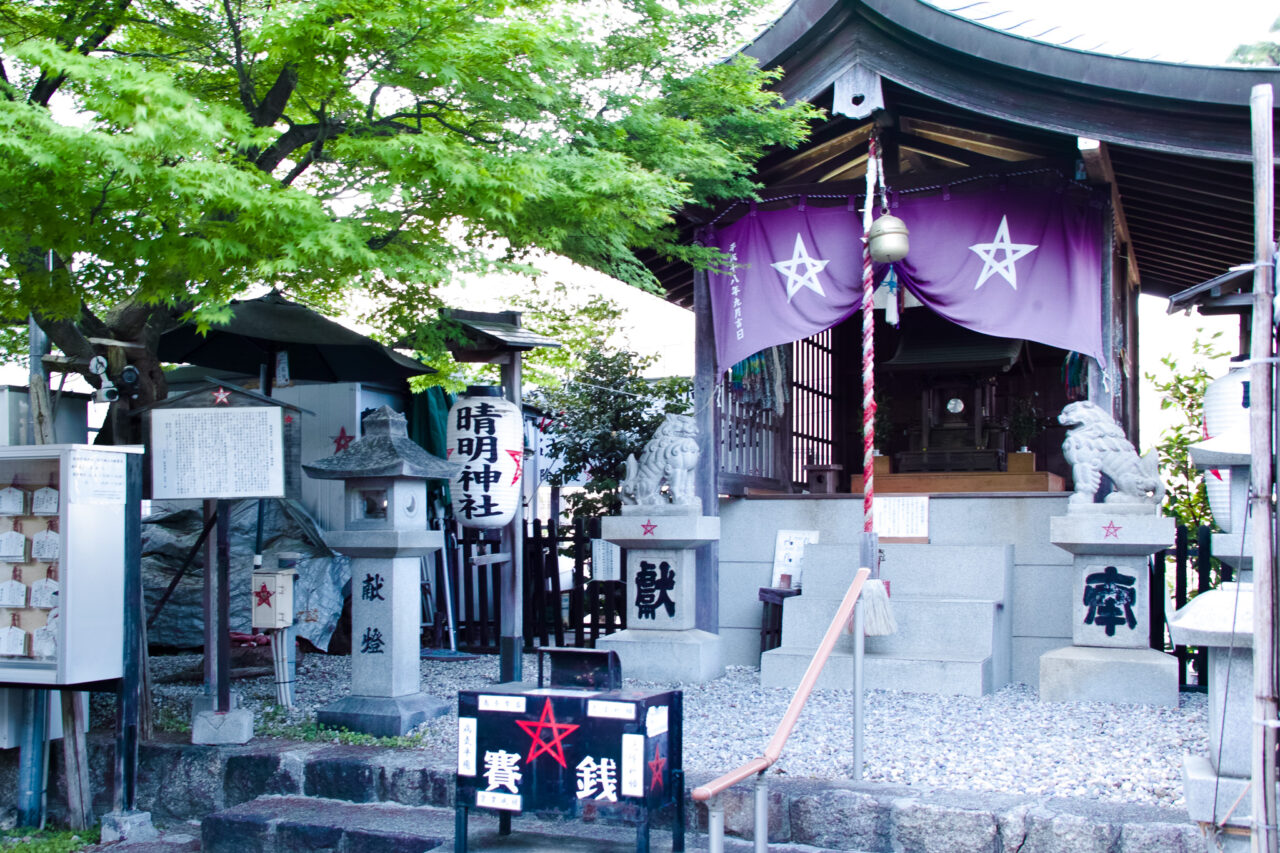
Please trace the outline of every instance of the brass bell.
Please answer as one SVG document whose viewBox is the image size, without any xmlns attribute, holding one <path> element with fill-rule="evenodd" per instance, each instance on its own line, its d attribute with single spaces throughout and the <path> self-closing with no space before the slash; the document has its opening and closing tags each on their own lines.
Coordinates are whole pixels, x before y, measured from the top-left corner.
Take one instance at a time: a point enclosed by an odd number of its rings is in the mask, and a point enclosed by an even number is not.
<svg viewBox="0 0 1280 853">
<path fill-rule="evenodd" d="M 874 261 L 880 263 L 889 263 L 903 259 L 908 253 L 909 245 L 908 236 L 909 232 L 905 223 L 898 217 L 886 214 L 876 219 L 868 230 L 867 235 L 871 256 Z"/>
</svg>

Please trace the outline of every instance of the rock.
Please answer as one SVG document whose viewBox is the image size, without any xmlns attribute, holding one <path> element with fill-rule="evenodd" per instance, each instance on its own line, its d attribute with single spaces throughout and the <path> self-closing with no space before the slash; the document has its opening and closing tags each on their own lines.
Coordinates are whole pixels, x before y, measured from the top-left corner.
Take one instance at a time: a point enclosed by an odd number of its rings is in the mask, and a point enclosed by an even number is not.
<svg viewBox="0 0 1280 853">
<path fill-rule="evenodd" d="M 1161 851 L 1161 853 L 1200 853 L 1204 848 L 1204 840 L 1200 832 L 1195 826 L 1188 824 L 1127 824 L 1122 827 L 1118 853 L 1147 853 L 1147 851 Z"/>
<path fill-rule="evenodd" d="M 1119 834 L 1118 828 L 1112 824 L 1073 814 L 1049 814 L 1036 809 L 1028 816 L 1027 835 L 1020 853 L 1113 853 Z"/>
<path fill-rule="evenodd" d="M 906 850 L 916 853 L 1000 853 L 1002 846 L 997 818 L 992 812 L 924 802 L 912 798 L 895 801 L 892 816 L 892 822 L 897 842 Z"/>
<path fill-rule="evenodd" d="M 845 850 L 876 851 L 889 849 L 890 837 L 890 809 L 875 798 L 863 793 L 837 788 L 795 797 L 790 807 L 791 841 L 795 843 Z"/>
</svg>

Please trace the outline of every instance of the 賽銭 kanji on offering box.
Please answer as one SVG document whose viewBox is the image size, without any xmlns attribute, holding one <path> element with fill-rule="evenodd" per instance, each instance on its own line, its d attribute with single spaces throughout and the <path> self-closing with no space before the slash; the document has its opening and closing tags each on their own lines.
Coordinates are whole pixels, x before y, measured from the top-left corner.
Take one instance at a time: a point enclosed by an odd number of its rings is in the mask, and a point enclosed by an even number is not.
<svg viewBox="0 0 1280 853">
<path fill-rule="evenodd" d="M 509 831 L 511 814 L 523 812 L 554 812 L 570 818 L 601 811 L 637 823 L 638 849 L 646 849 L 650 816 L 665 805 L 676 803 L 676 835 L 683 841 L 683 774 L 681 769 L 682 695 L 680 691 L 646 692 L 631 690 L 577 690 L 560 687 L 521 689 L 516 685 L 501 685 L 482 691 L 459 691 L 459 736 L 456 801 L 459 814 L 455 850 L 466 851 L 466 812 L 473 807 L 494 810 L 503 815 L 502 829 Z"/>
</svg>

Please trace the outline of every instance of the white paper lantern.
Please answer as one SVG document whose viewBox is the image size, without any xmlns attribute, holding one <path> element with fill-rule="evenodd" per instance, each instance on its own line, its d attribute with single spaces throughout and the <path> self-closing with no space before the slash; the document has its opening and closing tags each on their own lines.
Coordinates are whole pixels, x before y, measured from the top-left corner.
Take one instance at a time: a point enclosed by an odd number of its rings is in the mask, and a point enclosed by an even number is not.
<svg viewBox="0 0 1280 853">
<path fill-rule="evenodd" d="M 521 478 L 523 471 L 523 441 L 522 418 L 520 408 L 501 396 L 501 389 L 495 386 L 471 386 L 450 409 L 446 437 L 447 459 L 464 466 L 449 484 L 454 515 L 464 527 L 499 528 L 511 522 L 521 499 Z"/>
<path fill-rule="evenodd" d="M 1213 438 L 1238 430 L 1247 433 L 1249 426 L 1249 412 L 1243 405 L 1243 384 L 1249 380 L 1249 372 L 1244 368 L 1235 368 L 1226 375 L 1208 384 L 1203 398 L 1204 430 L 1206 438 Z M 1203 474 L 1210 507 L 1215 521 L 1223 531 L 1233 530 L 1230 509 L 1230 470 L 1205 470 Z"/>
</svg>

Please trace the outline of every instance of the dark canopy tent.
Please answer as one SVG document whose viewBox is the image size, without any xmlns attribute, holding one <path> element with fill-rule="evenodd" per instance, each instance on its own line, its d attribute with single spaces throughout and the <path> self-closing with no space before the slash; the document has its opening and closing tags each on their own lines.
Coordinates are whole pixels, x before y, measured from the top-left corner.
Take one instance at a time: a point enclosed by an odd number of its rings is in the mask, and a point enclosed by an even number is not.
<svg viewBox="0 0 1280 853">
<path fill-rule="evenodd" d="M 202 334 L 192 322 L 161 335 L 158 355 L 163 362 L 193 364 L 203 367 L 234 371 L 243 375 L 256 376 L 264 365 L 272 376 L 277 353 L 287 353 L 289 375 L 295 379 L 337 382 L 379 381 L 397 383 L 417 375 L 435 373 L 432 368 L 333 321 L 310 308 L 286 299 L 274 290 L 260 298 L 232 301 L 232 320 Z"/>
</svg>

